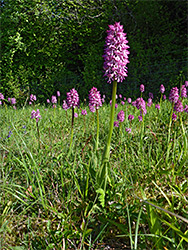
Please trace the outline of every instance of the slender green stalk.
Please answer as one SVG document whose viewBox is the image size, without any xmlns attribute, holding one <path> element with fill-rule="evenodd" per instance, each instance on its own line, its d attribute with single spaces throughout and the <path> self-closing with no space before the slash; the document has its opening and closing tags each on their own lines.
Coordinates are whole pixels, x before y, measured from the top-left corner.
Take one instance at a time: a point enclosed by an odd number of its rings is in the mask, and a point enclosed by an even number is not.
<svg viewBox="0 0 188 250">
<path fill-rule="evenodd" d="M 106 146 L 104 150 L 102 162 L 103 165 L 107 160 L 108 162 L 110 155 L 110 147 L 112 134 L 113 130 L 114 122 L 115 106 L 116 97 L 117 85 L 117 81 L 114 81 L 113 84 L 112 97 L 112 101 L 111 112 L 110 117 L 109 130 Z"/>
<path fill-rule="evenodd" d="M 115 81 L 113 82 L 112 99 L 111 113 L 110 118 L 109 131 L 106 145 L 104 149 L 101 165 L 97 172 L 96 178 L 99 189 L 103 188 L 105 194 L 108 177 L 109 162 L 110 152 L 110 148 L 111 140 L 113 129 L 114 123 L 115 105 L 116 97 L 117 85 L 117 81 Z"/>
<path fill-rule="evenodd" d="M 170 116 L 169 128 L 168 133 L 168 140 L 167 142 L 169 145 L 171 133 L 172 119 L 172 116 L 174 108 L 174 102 L 172 105 L 172 108 Z"/>
<path fill-rule="evenodd" d="M 160 109 L 161 111 L 161 107 L 163 94 L 161 92 L 160 103 Z"/>
<path fill-rule="evenodd" d="M 85 134 L 86 126 L 85 116 L 83 117 L 84 123 L 83 136 Z"/>
<path fill-rule="evenodd" d="M 144 115 L 142 110 L 142 124 L 140 138 L 140 153 L 143 148 L 143 136 L 145 131 L 144 122 Z M 141 154 L 142 156 L 144 155 L 142 154 Z"/>
<path fill-rule="evenodd" d="M 120 122 L 119 125 L 119 132 L 120 140 L 121 142 L 122 129 L 122 122 Z"/>
<path fill-rule="evenodd" d="M 98 150 L 99 136 L 99 113 L 97 108 L 96 112 L 97 118 L 97 129 L 96 142 L 95 150 Z"/>
<path fill-rule="evenodd" d="M 174 102 L 172 105 L 171 115 L 170 113 L 170 119 L 168 133 L 167 144 L 167 148 L 166 161 L 167 164 L 168 160 L 168 159 L 170 151 L 171 146 L 170 141 L 171 134 L 172 120 L 172 116 L 174 108 Z"/>
<path fill-rule="evenodd" d="M 41 148 L 40 143 L 40 135 L 38 122 L 36 122 L 37 129 L 38 139 L 38 148 L 40 149 Z"/>
<path fill-rule="evenodd" d="M 71 136 L 70 141 L 69 152 L 71 150 L 73 137 L 73 133 L 74 119 L 74 109 L 72 106 L 72 115 L 71 128 Z"/>
</svg>

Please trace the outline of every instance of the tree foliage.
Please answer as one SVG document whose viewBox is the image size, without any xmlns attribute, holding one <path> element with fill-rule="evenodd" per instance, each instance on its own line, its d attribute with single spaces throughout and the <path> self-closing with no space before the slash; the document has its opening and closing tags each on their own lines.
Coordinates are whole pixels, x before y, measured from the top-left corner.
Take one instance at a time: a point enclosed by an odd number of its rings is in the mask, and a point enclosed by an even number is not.
<svg viewBox="0 0 188 250">
<path fill-rule="evenodd" d="M 186 1 L 168 1 L 96 0 L 69 0 L 65 1 L 61 0 L 3 0 L 1 4 L 1 78 L 0 91 L 9 96 L 21 97 L 28 88 L 42 99 L 50 96 L 58 90 L 65 94 L 72 86 L 76 87 L 83 98 L 87 96 L 90 88 L 94 86 L 108 94 L 109 90 L 108 85 L 103 77 L 103 54 L 106 32 L 109 24 L 119 21 L 123 24 L 130 46 L 130 60 L 128 78 L 119 87 L 119 91 L 123 92 L 128 95 L 136 95 L 136 88 L 142 83 L 148 87 L 148 91 L 156 92 L 156 87 L 162 83 L 167 86 L 169 82 L 173 83 L 180 71 L 186 74 L 187 45 Z"/>
</svg>

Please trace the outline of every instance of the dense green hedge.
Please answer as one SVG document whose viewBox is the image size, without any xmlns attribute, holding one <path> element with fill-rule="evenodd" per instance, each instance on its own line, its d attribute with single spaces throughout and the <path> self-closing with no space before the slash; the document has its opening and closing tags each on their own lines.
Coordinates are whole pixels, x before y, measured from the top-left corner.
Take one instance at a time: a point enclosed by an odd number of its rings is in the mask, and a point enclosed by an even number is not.
<svg viewBox="0 0 188 250">
<path fill-rule="evenodd" d="M 0 91 L 7 97 L 13 96 L 22 100 L 31 92 L 37 94 L 39 100 L 43 101 L 48 97 L 60 90 L 64 99 L 68 90 L 73 87 L 77 88 L 82 99 L 88 96 L 88 92 L 94 85 L 108 96 L 111 90 L 103 77 L 103 55 L 106 32 L 109 24 L 120 21 L 124 26 L 130 48 L 130 62 L 128 66 L 128 78 L 118 86 L 118 91 L 127 96 L 137 96 L 139 92 L 138 86 L 142 83 L 146 85 L 146 92 L 157 93 L 160 84 L 164 84 L 168 90 L 178 82 L 180 71 L 183 79 L 187 76 L 187 25 L 186 21 L 187 13 L 187 1 L 164 1 L 98 0 L 79 1 L 75 0 L 62 1 L 56 0 L 44 0 L 40 1 L 34 0 L 3 0 L 1 4 L 1 68 Z"/>
</svg>

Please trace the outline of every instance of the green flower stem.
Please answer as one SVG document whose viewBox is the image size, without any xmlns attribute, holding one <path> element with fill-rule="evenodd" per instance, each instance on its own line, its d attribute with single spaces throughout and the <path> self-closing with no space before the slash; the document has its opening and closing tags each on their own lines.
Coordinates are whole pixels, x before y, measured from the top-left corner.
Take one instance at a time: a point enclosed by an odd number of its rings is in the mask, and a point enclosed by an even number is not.
<svg viewBox="0 0 188 250">
<path fill-rule="evenodd" d="M 142 152 L 141 156 L 142 155 L 143 158 L 143 136 L 145 131 L 144 122 L 144 115 L 142 110 L 142 124 L 140 138 L 140 152 Z"/>
<path fill-rule="evenodd" d="M 160 102 L 160 106 L 161 108 L 163 94 L 161 93 Z"/>
<path fill-rule="evenodd" d="M 71 129 L 71 137 L 70 141 L 69 152 L 71 150 L 73 138 L 73 133 L 74 119 L 74 109 L 72 106 L 72 116 Z"/>
<path fill-rule="evenodd" d="M 172 119 L 172 116 L 174 108 L 174 102 L 172 105 L 172 108 L 170 116 L 169 128 L 168 133 L 168 140 L 167 142 L 169 145 L 171 133 Z"/>
<path fill-rule="evenodd" d="M 122 129 L 122 122 L 120 122 L 119 127 L 119 132 L 120 140 L 121 142 Z"/>
<path fill-rule="evenodd" d="M 97 130 L 96 141 L 96 145 L 95 149 L 98 150 L 99 136 L 99 113 L 97 108 L 96 112 L 97 118 Z"/>
<path fill-rule="evenodd" d="M 3 103 L 3 104 L 7 112 L 7 106 L 4 100 Z"/>
<path fill-rule="evenodd" d="M 112 97 L 112 101 L 111 112 L 110 119 L 109 130 L 106 146 L 104 150 L 102 162 L 103 165 L 107 160 L 108 162 L 110 155 L 110 147 L 112 134 L 113 130 L 114 122 L 115 106 L 116 98 L 117 85 L 117 81 L 114 81 L 113 84 Z"/>
<path fill-rule="evenodd" d="M 114 123 L 115 105 L 116 97 L 117 85 L 117 81 L 115 81 L 113 82 L 112 99 L 111 113 L 110 118 L 109 131 L 106 145 L 104 149 L 101 165 L 96 174 L 96 176 L 97 186 L 101 189 L 103 189 L 104 193 L 105 194 L 108 177 L 109 162 L 110 152 L 110 148 L 111 140 L 113 129 Z"/>
<path fill-rule="evenodd" d="M 36 122 L 37 129 L 38 139 L 38 144 L 39 150 L 41 148 L 40 143 L 40 136 L 39 129 L 38 122 Z"/>
<path fill-rule="evenodd" d="M 170 113 L 170 119 L 168 132 L 167 145 L 166 161 L 166 162 L 168 166 L 168 160 L 171 146 L 170 143 L 171 132 L 172 122 L 172 116 L 174 108 L 174 102 L 172 105 L 171 115 Z"/>
<path fill-rule="evenodd" d="M 187 153 L 188 149 L 188 145 L 187 138 L 185 131 L 185 127 L 184 129 L 181 113 L 180 116 L 180 121 L 183 134 L 184 146 L 184 152 L 185 158 Z"/>
<path fill-rule="evenodd" d="M 162 107 L 162 100 L 163 94 L 161 92 L 160 102 L 159 106 L 160 104 L 159 117 L 160 118 L 161 111 Z"/>
<path fill-rule="evenodd" d="M 84 121 L 84 125 L 83 132 L 83 136 L 85 134 L 86 126 L 85 116 L 83 117 Z"/>
</svg>

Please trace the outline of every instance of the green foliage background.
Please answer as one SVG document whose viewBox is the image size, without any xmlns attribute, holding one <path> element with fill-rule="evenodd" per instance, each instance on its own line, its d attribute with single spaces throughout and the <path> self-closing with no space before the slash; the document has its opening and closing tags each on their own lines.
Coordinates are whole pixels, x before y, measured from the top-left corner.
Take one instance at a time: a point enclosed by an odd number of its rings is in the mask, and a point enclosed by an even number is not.
<svg viewBox="0 0 188 250">
<path fill-rule="evenodd" d="M 62 92 L 62 98 L 66 98 L 66 92 L 74 86 L 79 92 L 81 99 L 86 98 L 91 87 L 95 86 L 104 94 L 108 95 L 111 89 L 103 77 L 103 55 L 106 33 L 109 24 L 120 21 L 126 33 L 130 48 L 130 62 L 128 66 L 128 78 L 118 86 L 118 92 L 127 96 L 138 96 L 138 87 L 141 83 L 145 84 L 147 92 L 157 94 L 160 84 L 164 84 L 167 90 L 176 85 L 177 77 L 182 76 L 187 77 L 187 1 L 156 1 L 112 0 L 69 0 L 65 1 L 55 0 L 3 0 L 1 4 L 1 68 L 0 91 L 7 97 L 15 97 L 23 101 L 28 93 L 36 93 L 39 100 L 44 101 L 58 90 Z"/>
</svg>

